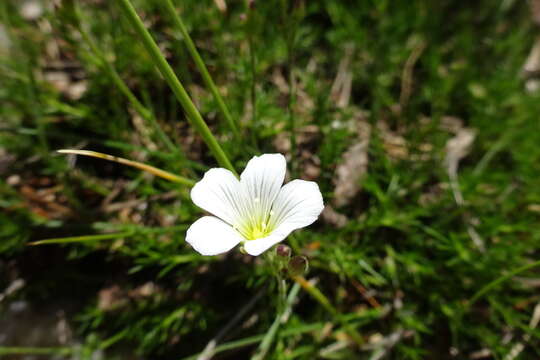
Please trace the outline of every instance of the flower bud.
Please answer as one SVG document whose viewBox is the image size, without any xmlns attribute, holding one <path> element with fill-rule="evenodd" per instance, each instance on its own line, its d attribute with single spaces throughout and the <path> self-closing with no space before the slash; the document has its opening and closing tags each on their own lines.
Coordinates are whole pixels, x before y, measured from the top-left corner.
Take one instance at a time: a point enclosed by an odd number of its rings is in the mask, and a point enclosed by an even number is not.
<svg viewBox="0 0 540 360">
<path fill-rule="evenodd" d="M 308 259 L 304 256 L 295 256 L 289 261 L 288 266 L 288 270 L 290 275 L 293 276 L 302 276 L 306 274 L 308 270 L 309 266 Z"/>
<path fill-rule="evenodd" d="M 279 244 L 276 248 L 276 255 L 281 258 L 283 258 L 287 260 L 290 259 L 292 252 L 291 248 L 288 246 L 283 244 Z"/>
</svg>

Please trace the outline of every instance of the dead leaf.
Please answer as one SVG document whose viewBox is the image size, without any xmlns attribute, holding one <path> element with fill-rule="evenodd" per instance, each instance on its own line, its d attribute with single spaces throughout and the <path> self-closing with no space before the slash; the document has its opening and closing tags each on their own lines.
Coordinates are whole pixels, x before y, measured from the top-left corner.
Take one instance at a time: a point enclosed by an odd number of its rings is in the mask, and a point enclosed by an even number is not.
<svg viewBox="0 0 540 360">
<path fill-rule="evenodd" d="M 424 40 L 416 38 L 413 39 L 414 45 L 410 55 L 406 61 L 403 71 L 402 76 L 401 87 L 401 91 L 399 103 L 399 107 L 400 111 L 404 109 L 408 103 L 410 97 L 412 93 L 413 83 L 413 70 L 416 63 L 425 49 L 427 44 Z"/>
<path fill-rule="evenodd" d="M 458 165 L 460 160 L 467 156 L 470 150 L 476 136 L 476 130 L 469 128 L 462 128 L 457 132 L 455 136 L 447 141 L 445 149 L 446 149 L 445 165 L 448 172 L 453 174 L 457 172 Z"/>
<path fill-rule="evenodd" d="M 117 285 L 112 285 L 112 286 L 100 290 L 98 294 L 98 309 L 102 311 L 110 311 L 127 304 L 128 300 L 124 291 Z"/>
<path fill-rule="evenodd" d="M 380 136 L 383 142 L 383 146 L 387 154 L 391 159 L 396 160 L 404 160 L 409 158 L 409 151 L 407 142 L 405 138 L 398 133 L 394 131 L 392 131 L 386 122 L 381 120 L 377 124 L 377 129 Z"/>
<path fill-rule="evenodd" d="M 15 155 L 9 153 L 2 148 L 0 148 L 0 175 L 5 173 L 6 172 L 10 169 L 12 164 L 14 163 L 16 159 Z"/>
<path fill-rule="evenodd" d="M 331 88 L 330 95 L 331 98 L 338 108 L 345 108 L 349 103 L 351 95 L 353 75 L 351 68 L 351 63 L 354 53 L 354 44 L 345 44 L 345 53 L 338 66 L 338 71 Z"/>
<path fill-rule="evenodd" d="M 440 119 L 439 126 L 442 130 L 447 131 L 452 133 L 456 133 L 462 129 L 464 127 L 463 120 L 457 117 L 453 116 L 444 116 Z"/>
<path fill-rule="evenodd" d="M 327 223 L 332 225 L 338 228 L 342 228 L 343 227 L 347 224 L 348 220 L 347 216 L 337 212 L 331 205 L 326 205 L 321 215 L 323 220 Z"/>
<path fill-rule="evenodd" d="M 359 183 L 362 177 L 367 173 L 368 165 L 368 150 L 371 133 L 371 127 L 367 122 L 361 121 L 358 126 L 358 141 L 353 144 L 345 153 L 343 157 L 343 161 L 336 167 L 336 177 L 334 181 L 335 185 L 334 196 L 334 204 L 339 207 L 349 204 L 352 199 L 356 196 L 361 189 Z"/>
<path fill-rule="evenodd" d="M 227 10 L 227 6 L 225 0 L 214 0 L 214 2 L 216 6 L 220 12 L 225 13 Z"/>
<path fill-rule="evenodd" d="M 531 12 L 531 16 L 533 21 L 536 25 L 540 25 L 540 0 L 534 0 L 530 1 Z"/>
<path fill-rule="evenodd" d="M 524 76 L 528 77 L 540 74 L 540 37 L 537 38 L 522 68 L 522 72 Z"/>
<path fill-rule="evenodd" d="M 39 19 L 42 15 L 44 11 L 43 7 L 39 1 L 33 0 L 28 0 L 23 2 L 20 11 L 21 16 L 26 20 L 33 21 Z"/>
</svg>

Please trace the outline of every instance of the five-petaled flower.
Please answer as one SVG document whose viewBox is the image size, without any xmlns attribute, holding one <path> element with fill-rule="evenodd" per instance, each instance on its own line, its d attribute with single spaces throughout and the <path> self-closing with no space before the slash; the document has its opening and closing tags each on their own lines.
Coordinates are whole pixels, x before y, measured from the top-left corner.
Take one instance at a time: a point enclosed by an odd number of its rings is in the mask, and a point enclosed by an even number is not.
<svg viewBox="0 0 540 360">
<path fill-rule="evenodd" d="M 207 171 L 202 179 L 191 189 L 191 198 L 196 205 L 215 216 L 204 216 L 191 225 L 186 234 L 186 241 L 198 252 L 203 255 L 215 255 L 229 251 L 238 244 L 242 244 L 248 254 L 257 256 L 284 239 L 294 230 L 308 226 L 316 220 L 324 207 L 321 193 L 317 183 L 296 179 L 283 186 L 286 170 L 286 161 L 282 154 L 265 154 L 251 158 L 239 180 L 228 170 L 221 168 L 213 168 Z"/>
</svg>

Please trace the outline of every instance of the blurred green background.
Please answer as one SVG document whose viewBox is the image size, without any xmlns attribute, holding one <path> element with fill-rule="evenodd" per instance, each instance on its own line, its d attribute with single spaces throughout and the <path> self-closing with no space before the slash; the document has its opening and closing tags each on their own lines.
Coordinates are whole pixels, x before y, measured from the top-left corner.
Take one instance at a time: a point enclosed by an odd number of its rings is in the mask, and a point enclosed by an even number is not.
<svg viewBox="0 0 540 360">
<path fill-rule="evenodd" d="M 538 0 L 522 1 L 283 0 L 279 1 L 175 0 L 175 5 L 242 134 L 236 140 L 188 52 L 182 36 L 163 0 L 132 0 L 134 6 L 238 171 L 255 154 L 274 152 L 286 154 L 291 176 L 318 182 L 327 206 L 318 222 L 288 238 L 295 254 L 309 258 L 311 279 L 339 311 L 339 320 L 305 292 L 301 291 L 288 319 L 281 324 L 265 358 L 275 359 L 539 359 L 540 269 L 535 266 L 540 242 L 540 4 Z M 56 154 L 56 148 L 90 149 L 144 162 L 196 180 L 216 162 L 196 132 L 189 126 L 183 111 L 115 0 L 1 0 L 0 15 L 0 357 L 8 359 L 193 359 L 217 336 L 215 354 L 198 359 L 250 359 L 275 318 L 277 302 L 273 273 L 264 261 L 235 251 L 216 257 L 201 257 L 184 242 L 185 230 L 202 212 L 190 201 L 188 188 L 103 160 Z M 28 246 L 31 241 L 87 236 L 69 243 Z M 363 346 L 350 340 L 348 326 L 362 335 Z M 482 288 L 499 278 L 501 282 L 470 302 Z"/>
</svg>

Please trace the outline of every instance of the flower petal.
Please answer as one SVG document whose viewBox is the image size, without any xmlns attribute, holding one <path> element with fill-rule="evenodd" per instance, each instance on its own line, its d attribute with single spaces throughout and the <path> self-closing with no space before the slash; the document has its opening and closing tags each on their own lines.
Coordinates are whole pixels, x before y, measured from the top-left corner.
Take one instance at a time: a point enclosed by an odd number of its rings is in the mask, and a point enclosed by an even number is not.
<svg viewBox="0 0 540 360">
<path fill-rule="evenodd" d="M 240 182 L 247 201 L 249 210 L 247 214 L 256 223 L 260 223 L 266 221 L 271 208 L 274 201 L 278 195 L 284 180 L 286 171 L 286 161 L 284 156 L 280 154 L 264 154 L 260 156 L 254 156 L 247 164 L 245 169 L 242 173 Z"/>
<path fill-rule="evenodd" d="M 253 256 L 257 256 L 259 255 L 274 245 L 278 243 L 284 239 L 291 232 L 285 233 L 280 233 L 275 231 L 267 237 L 254 240 L 250 240 L 245 242 L 243 246 L 247 253 Z"/>
<path fill-rule="evenodd" d="M 296 229 L 302 228 L 307 226 L 314 222 L 322 211 L 324 207 L 322 196 L 318 186 L 315 182 L 296 179 L 283 186 L 273 205 L 268 226 L 282 233 L 288 232 L 289 233 Z"/>
<path fill-rule="evenodd" d="M 300 180 L 294 180 L 283 186 L 273 205 L 269 225 L 275 229 L 268 237 L 247 241 L 244 244 L 244 248 L 248 254 L 255 256 L 259 255 L 271 247 L 284 239 L 294 230 L 308 226 L 316 220 L 324 207 L 322 196 L 318 186 L 315 182 Z"/>
<path fill-rule="evenodd" d="M 206 172 L 203 178 L 191 189 L 191 196 L 192 200 L 197 206 L 218 217 L 225 221 L 231 225 L 236 225 L 241 214 L 241 205 L 239 201 L 241 197 L 240 183 L 236 177 L 228 170 L 221 168 L 212 168 Z"/>
<path fill-rule="evenodd" d="M 198 252 L 202 255 L 215 255 L 226 252 L 230 250 L 243 240 L 240 234 L 229 225 L 217 218 L 212 216 L 206 216 L 199 219 L 191 225 L 186 234 L 186 241 Z"/>
</svg>

